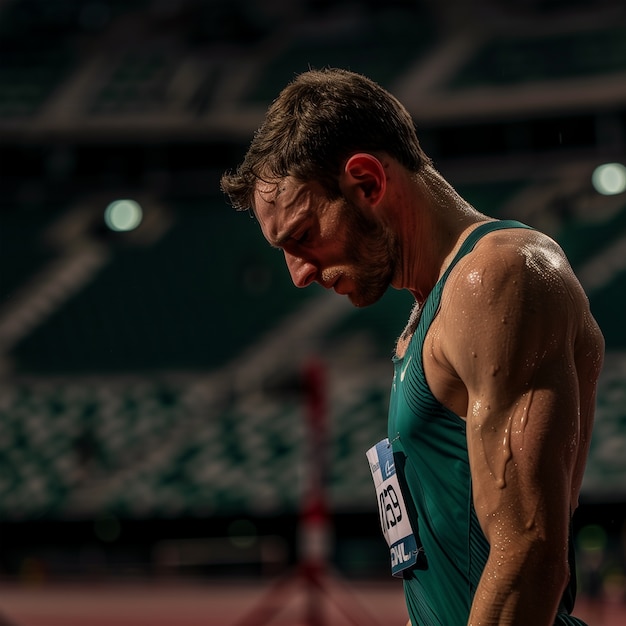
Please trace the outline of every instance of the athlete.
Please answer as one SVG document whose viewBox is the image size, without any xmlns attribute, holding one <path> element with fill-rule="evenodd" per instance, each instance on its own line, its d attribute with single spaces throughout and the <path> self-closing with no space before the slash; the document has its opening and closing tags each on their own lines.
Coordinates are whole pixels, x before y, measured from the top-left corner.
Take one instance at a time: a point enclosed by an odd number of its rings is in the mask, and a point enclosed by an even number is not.
<svg viewBox="0 0 626 626">
<path fill-rule="evenodd" d="M 575 577 L 570 530 L 579 495 L 592 429 L 597 382 L 605 345 L 585 295 L 560 247 L 549 237 L 518 222 L 499 221 L 481 213 L 456 193 L 421 149 L 410 115 L 396 98 L 366 77 L 340 69 L 306 71 L 289 84 L 271 105 L 240 167 L 222 177 L 222 188 L 236 209 L 252 209 L 267 242 L 282 250 L 294 284 L 301 288 L 316 282 L 343 295 L 358 307 L 374 304 L 390 286 L 411 291 L 416 302 L 396 346 L 387 438 L 378 447 L 393 454 L 385 465 L 399 485 L 382 518 L 393 525 L 408 518 L 412 550 L 394 548 L 396 572 L 403 580 L 409 618 L 414 626 L 478 626 L 582 624 L 570 614 L 575 598 Z"/>
</svg>

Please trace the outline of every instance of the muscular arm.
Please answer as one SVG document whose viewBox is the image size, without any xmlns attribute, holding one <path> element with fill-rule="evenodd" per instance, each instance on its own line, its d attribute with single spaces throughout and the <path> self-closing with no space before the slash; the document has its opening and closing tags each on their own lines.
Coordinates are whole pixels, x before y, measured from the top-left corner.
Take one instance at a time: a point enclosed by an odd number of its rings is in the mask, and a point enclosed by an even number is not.
<svg viewBox="0 0 626 626">
<path fill-rule="evenodd" d="M 442 355 L 467 389 L 467 438 L 475 508 L 491 551 L 474 598 L 468 623 L 473 626 L 552 625 L 568 577 L 567 546 L 570 515 L 577 495 L 572 492 L 586 455 L 580 455 L 581 441 L 581 392 L 575 352 L 582 326 L 580 321 L 588 305 L 565 259 L 536 233 L 528 234 L 537 246 L 522 247 L 500 236 L 498 245 L 485 242 L 458 270 L 442 308 Z M 591 391 L 583 389 L 586 398 Z"/>
</svg>

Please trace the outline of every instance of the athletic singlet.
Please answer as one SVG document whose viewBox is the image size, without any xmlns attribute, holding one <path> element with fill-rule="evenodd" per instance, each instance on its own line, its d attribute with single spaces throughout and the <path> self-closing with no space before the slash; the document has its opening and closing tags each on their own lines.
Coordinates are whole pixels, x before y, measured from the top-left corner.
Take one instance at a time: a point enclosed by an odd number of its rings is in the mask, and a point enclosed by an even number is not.
<svg viewBox="0 0 626 626">
<path fill-rule="evenodd" d="M 467 623 L 473 597 L 489 553 L 489 546 L 480 526 L 473 506 L 471 478 L 468 459 L 465 421 L 438 402 L 431 393 L 424 374 L 422 357 L 424 338 L 438 310 L 442 292 L 449 274 L 458 261 L 472 250 L 477 242 L 486 234 L 500 229 L 529 227 L 515 221 L 498 221 L 484 224 L 476 228 L 463 242 L 457 254 L 423 305 L 419 322 L 403 358 L 394 358 L 394 375 L 389 408 L 388 437 L 393 449 L 396 472 L 408 506 L 411 524 L 419 546 L 420 556 L 416 565 L 404 573 L 404 589 L 408 611 L 413 626 L 461 626 Z M 584 623 L 570 615 L 575 596 L 575 573 L 570 538 L 570 583 L 565 593 L 555 624 L 564 625 L 578 625 Z"/>
</svg>

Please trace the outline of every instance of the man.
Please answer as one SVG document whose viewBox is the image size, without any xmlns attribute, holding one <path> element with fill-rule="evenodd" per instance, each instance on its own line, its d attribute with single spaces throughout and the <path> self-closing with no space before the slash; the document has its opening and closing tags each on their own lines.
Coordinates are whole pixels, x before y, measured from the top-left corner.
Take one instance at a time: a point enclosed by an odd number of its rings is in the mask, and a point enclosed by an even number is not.
<svg viewBox="0 0 626 626">
<path fill-rule="evenodd" d="M 222 177 L 222 187 L 236 209 L 252 209 L 269 244 L 282 250 L 294 284 L 302 288 L 315 282 L 346 296 L 358 307 L 375 303 L 389 286 L 410 291 L 417 302 L 397 343 L 386 447 L 392 451 L 391 464 L 401 488 L 380 512 L 389 527 L 408 517 L 414 552 L 399 559 L 408 610 L 413 626 L 504 625 L 541 626 L 582 623 L 569 615 L 575 596 L 570 524 L 577 503 L 591 435 L 597 382 L 604 351 L 603 337 L 589 310 L 588 301 L 559 246 L 548 237 L 517 222 L 500 222 L 480 213 L 453 190 L 422 151 L 410 115 L 393 96 L 367 78 L 341 69 L 305 72 L 285 88 L 270 108 L 237 172 Z"/>
</svg>

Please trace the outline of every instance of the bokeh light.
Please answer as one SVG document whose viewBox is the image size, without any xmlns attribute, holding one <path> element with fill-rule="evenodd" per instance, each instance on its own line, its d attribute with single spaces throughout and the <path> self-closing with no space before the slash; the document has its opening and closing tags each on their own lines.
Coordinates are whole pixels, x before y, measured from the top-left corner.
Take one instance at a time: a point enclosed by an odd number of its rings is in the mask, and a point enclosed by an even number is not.
<svg viewBox="0 0 626 626">
<path fill-rule="evenodd" d="M 131 199 L 119 199 L 110 203 L 105 210 L 104 217 L 105 224 L 110 230 L 118 232 L 125 232 L 135 230 L 140 224 L 143 217 L 143 212 L 141 206 L 135 201 Z"/>
<path fill-rule="evenodd" d="M 607 163 L 596 167 L 592 175 L 592 183 L 596 191 L 603 195 L 616 195 L 626 191 L 626 166 L 620 163 Z"/>
</svg>

